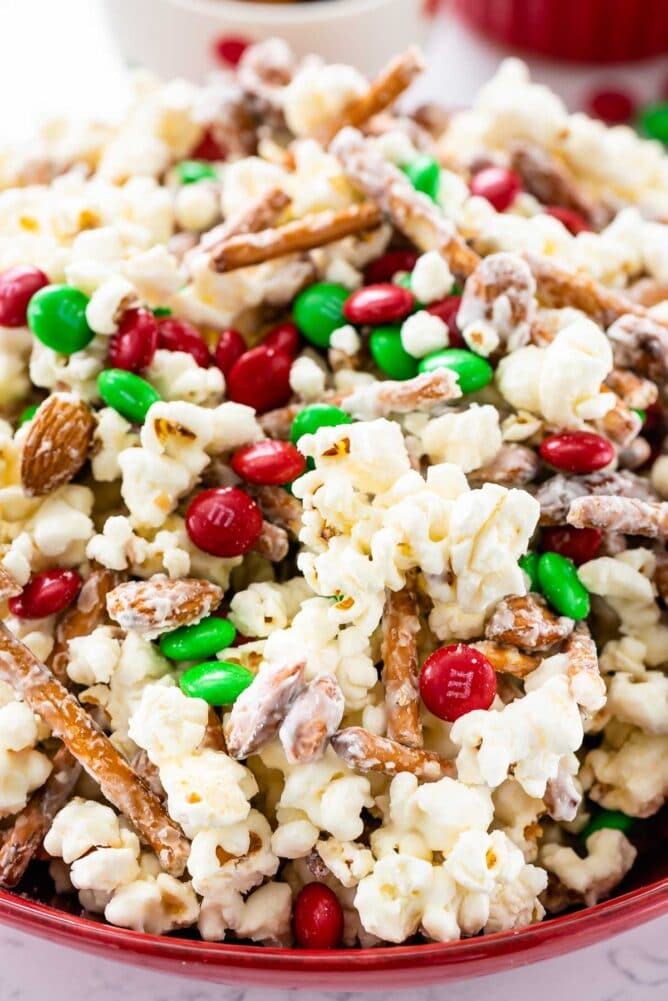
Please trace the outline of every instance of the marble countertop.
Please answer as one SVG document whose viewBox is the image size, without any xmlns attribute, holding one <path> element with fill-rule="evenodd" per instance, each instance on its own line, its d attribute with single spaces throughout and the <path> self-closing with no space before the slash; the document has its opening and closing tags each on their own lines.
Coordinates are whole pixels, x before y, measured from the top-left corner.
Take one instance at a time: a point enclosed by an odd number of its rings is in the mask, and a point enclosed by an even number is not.
<svg viewBox="0 0 668 1001">
<path fill-rule="evenodd" d="M 114 109 L 124 90 L 121 63 L 109 40 L 98 0 L 0 0 L 0 36 L 4 41 L 0 70 L 0 89 L 11 98 L 4 100 L 0 113 L 3 137 L 24 134 L 38 116 L 76 108 L 86 115 Z M 508 1001 L 560 1001 L 564 998 L 585 1001 L 664 1001 L 668 996 L 668 916 L 580 952 L 485 979 L 411 992 L 413 1001 L 435 1001 L 447 994 L 448 1001 Z M 284 1001 L 298 992 L 221 986 L 155 973 L 82 954 L 27 936 L 8 927 L 0 927 L 0 1001 L 163 1001 Z M 430 45 L 431 68 L 422 90 L 424 96 L 439 96 L 452 105 L 462 105 L 493 70 L 500 52 L 442 18 Z M 657 62 L 640 70 L 630 69 L 566 72 L 538 62 L 531 69 L 560 89 L 574 106 L 593 81 L 626 80 L 650 98 L 666 66 Z M 343 1001 L 351 995 L 339 991 L 309 995 L 309 1001 Z M 404 991 L 385 993 L 385 1001 L 408 997 Z"/>
</svg>

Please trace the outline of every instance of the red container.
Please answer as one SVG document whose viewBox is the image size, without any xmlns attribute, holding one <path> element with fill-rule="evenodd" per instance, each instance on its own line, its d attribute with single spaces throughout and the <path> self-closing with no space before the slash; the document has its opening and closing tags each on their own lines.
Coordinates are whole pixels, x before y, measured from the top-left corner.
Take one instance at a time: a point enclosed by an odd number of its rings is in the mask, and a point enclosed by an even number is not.
<svg viewBox="0 0 668 1001">
<path fill-rule="evenodd" d="M 489 37 L 514 50 L 520 49 L 561 60 L 594 63 L 624 62 L 652 57 L 668 52 L 668 0 L 455 0 L 455 7 L 463 20 Z"/>
</svg>

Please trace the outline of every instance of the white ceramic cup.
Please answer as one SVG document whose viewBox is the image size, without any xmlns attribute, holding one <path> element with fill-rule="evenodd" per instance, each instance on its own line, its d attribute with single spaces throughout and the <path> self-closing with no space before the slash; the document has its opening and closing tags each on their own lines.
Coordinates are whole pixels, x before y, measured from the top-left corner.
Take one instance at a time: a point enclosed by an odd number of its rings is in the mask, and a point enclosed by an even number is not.
<svg viewBox="0 0 668 1001">
<path fill-rule="evenodd" d="M 367 73 L 374 73 L 394 55 L 413 43 L 420 44 L 424 38 L 427 21 L 425 0 L 314 0 L 310 2 L 258 3 L 241 0 L 106 0 L 109 18 L 123 55 L 130 65 L 147 67 L 165 78 L 179 76 L 198 81 L 223 64 L 217 53 L 221 39 L 237 38 L 251 42 L 277 36 L 285 39 L 298 54 L 319 53 L 326 61 L 351 63 Z"/>
</svg>

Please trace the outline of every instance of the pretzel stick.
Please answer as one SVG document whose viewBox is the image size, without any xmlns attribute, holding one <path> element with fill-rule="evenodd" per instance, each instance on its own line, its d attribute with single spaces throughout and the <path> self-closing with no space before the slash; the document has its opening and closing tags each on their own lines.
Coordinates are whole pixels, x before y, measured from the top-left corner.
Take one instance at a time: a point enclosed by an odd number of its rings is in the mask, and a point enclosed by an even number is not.
<svg viewBox="0 0 668 1001">
<path fill-rule="evenodd" d="M 530 593 L 524 596 L 514 595 L 501 600 L 496 606 L 485 627 L 485 635 L 488 640 L 515 647 L 531 652 L 542 651 L 565 639 L 573 632 L 574 620 L 563 616 L 557 616 L 548 606 L 546 601 L 537 594 Z"/>
<path fill-rule="evenodd" d="M 214 253 L 216 249 L 222 242 L 234 237 L 252 233 L 267 229 L 273 225 L 283 212 L 291 203 L 291 199 L 285 192 L 278 188 L 272 188 L 262 194 L 248 206 L 227 220 L 204 235 L 198 246 L 199 250 L 208 250 Z"/>
<path fill-rule="evenodd" d="M 293 537 L 298 537 L 301 527 L 301 522 L 303 510 L 301 502 L 291 495 L 283 487 L 263 486 L 253 492 L 256 499 L 263 513 L 267 520 L 284 529 Z"/>
<path fill-rule="evenodd" d="M 69 659 L 69 640 L 88 635 L 100 624 L 109 621 L 106 611 L 106 595 L 121 582 L 120 574 L 101 567 L 92 571 L 82 588 L 75 604 L 64 613 L 56 627 L 54 646 L 45 664 L 62 684 L 68 686 L 67 667 Z"/>
<path fill-rule="evenodd" d="M 507 673 L 522 678 L 533 672 L 540 664 L 540 657 L 522 652 L 517 647 L 504 645 L 490 640 L 482 640 L 471 645 L 484 655 L 496 672 Z"/>
<path fill-rule="evenodd" d="M 421 251 L 438 250 L 447 261 L 452 272 L 459 277 L 468 277 L 478 265 L 480 258 L 461 238 L 453 225 L 427 196 L 416 191 L 408 179 L 398 168 L 384 160 L 381 154 L 368 143 L 358 131 L 346 129 L 338 135 L 332 147 L 350 181 L 366 196 L 377 203 L 396 228 L 403 232 Z"/>
<path fill-rule="evenodd" d="M 81 773 L 81 766 L 62 745 L 54 754 L 52 771 L 44 786 L 33 795 L 27 805 L 15 818 L 0 849 L 0 886 L 11 890 L 21 881 L 30 863 L 38 852 L 55 816 L 68 800 Z"/>
<path fill-rule="evenodd" d="M 606 329 L 617 319 L 628 314 L 650 318 L 646 309 L 617 292 L 607 288 L 585 273 L 571 271 L 555 263 L 553 259 L 531 254 L 525 254 L 538 285 L 538 296 L 543 305 L 553 308 L 573 307 L 584 312 Z"/>
<path fill-rule="evenodd" d="M 417 48 L 411 47 L 404 53 L 396 57 L 392 61 L 370 85 L 366 93 L 348 103 L 338 115 L 320 129 L 316 137 L 323 145 L 327 145 L 340 130 L 347 126 L 360 127 L 375 115 L 390 107 L 424 69 L 425 64 L 421 54 Z"/>
<path fill-rule="evenodd" d="M 98 782 L 105 797 L 131 821 L 141 836 L 155 851 L 164 869 L 174 875 L 180 875 L 184 870 L 189 852 L 189 844 L 178 826 L 170 819 L 157 798 L 146 786 L 78 702 L 34 655 L 0 623 L 0 675 L 50 727 L 89 774 Z"/>
<path fill-rule="evenodd" d="M 0 565 L 0 601 L 19 595 L 22 591 L 22 587 L 14 581 L 14 580 L 6 570 Z"/>
<path fill-rule="evenodd" d="M 363 772 L 380 772 L 391 777 L 402 771 L 411 772 L 424 781 L 436 781 L 446 776 L 456 777 L 456 764 L 444 758 L 434 752 L 408 747 L 388 738 L 381 737 L 360 727 L 350 727 L 339 731 L 330 740 L 335 751 L 350 767 Z"/>
<path fill-rule="evenodd" d="M 283 226 L 230 237 L 216 246 L 211 255 L 211 268 L 220 273 L 260 264 L 277 258 L 318 248 L 352 235 L 356 235 L 378 227 L 383 220 L 380 212 L 373 204 L 359 204 L 337 211 L 328 210 L 292 221 Z"/>
<path fill-rule="evenodd" d="M 654 538 L 668 538 L 668 503 L 654 503 L 632 498 L 616 496 L 584 496 L 576 499 L 571 503 L 567 518 L 567 522 L 577 528 L 601 528 L 632 535 L 639 535 Z"/>
<path fill-rule="evenodd" d="M 343 399 L 341 406 L 343 410 L 357 419 L 363 420 L 416 411 L 427 412 L 439 404 L 460 398 L 462 394 L 456 374 L 449 369 L 438 369 L 433 372 L 425 373 L 404 381 L 379 381 L 361 387 Z"/>
<path fill-rule="evenodd" d="M 389 738 L 409 747 L 422 748 L 424 743 L 419 712 L 418 665 L 416 636 L 420 628 L 416 593 L 413 584 L 407 584 L 400 591 L 387 593 L 383 618 L 383 636 L 381 650 L 383 665 L 382 679 L 385 690 L 385 702 L 387 713 L 387 733 Z"/>
</svg>

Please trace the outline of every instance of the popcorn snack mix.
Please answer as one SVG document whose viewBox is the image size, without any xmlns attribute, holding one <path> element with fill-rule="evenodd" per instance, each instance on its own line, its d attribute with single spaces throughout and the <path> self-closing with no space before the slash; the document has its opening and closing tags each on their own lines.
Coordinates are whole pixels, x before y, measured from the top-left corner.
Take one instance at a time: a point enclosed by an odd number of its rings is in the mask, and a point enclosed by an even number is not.
<svg viewBox="0 0 668 1001">
<path fill-rule="evenodd" d="M 423 66 L 415 50 L 400 56 L 371 84 L 351 67 L 298 59 L 276 39 L 247 49 L 234 73 L 205 88 L 141 77 L 127 117 L 114 127 L 53 123 L 35 147 L 0 153 L 0 814 L 0 886 L 19 887 L 37 856 L 49 858 L 55 894 L 112 924 L 160 935 L 184 928 L 207 939 L 327 949 L 453 938 L 514 929 L 612 894 L 635 862 L 637 829 L 659 811 L 668 793 L 668 462 L 662 394 L 668 372 L 668 160 L 659 145 L 567 110 L 514 59 L 503 63 L 472 109 L 445 118 L 427 107 L 405 117 L 394 104 Z"/>
</svg>

